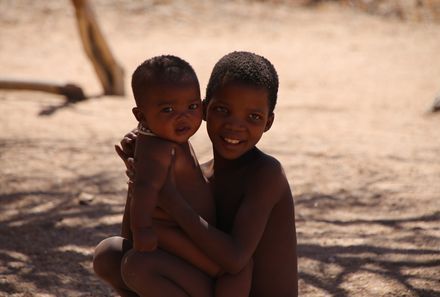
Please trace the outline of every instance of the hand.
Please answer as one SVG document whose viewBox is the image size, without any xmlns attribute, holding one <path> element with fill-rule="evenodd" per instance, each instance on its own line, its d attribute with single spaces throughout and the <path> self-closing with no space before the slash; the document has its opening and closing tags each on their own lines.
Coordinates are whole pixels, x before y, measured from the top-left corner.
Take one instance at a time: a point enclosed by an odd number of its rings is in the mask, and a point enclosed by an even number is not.
<svg viewBox="0 0 440 297">
<path fill-rule="evenodd" d="M 134 160 L 134 153 L 137 136 L 136 131 L 135 129 L 124 136 L 120 143 L 120 147 L 119 145 L 115 145 L 115 150 L 118 155 L 123 161 L 126 167 L 126 174 L 129 178 L 130 180 L 134 180 L 135 175 Z"/>
</svg>

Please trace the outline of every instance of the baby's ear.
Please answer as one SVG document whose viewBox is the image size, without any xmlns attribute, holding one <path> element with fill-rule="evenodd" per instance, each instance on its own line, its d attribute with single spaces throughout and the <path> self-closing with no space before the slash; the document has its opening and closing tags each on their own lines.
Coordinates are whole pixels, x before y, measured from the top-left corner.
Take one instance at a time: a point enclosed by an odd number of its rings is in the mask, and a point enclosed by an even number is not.
<svg viewBox="0 0 440 297">
<path fill-rule="evenodd" d="M 274 113 L 271 113 L 269 116 L 267 121 L 266 124 L 264 131 L 264 132 L 268 131 L 271 127 L 273 123 L 275 115 Z"/>
<path fill-rule="evenodd" d="M 145 118 L 142 112 L 138 107 L 134 107 L 132 110 L 133 113 L 138 122 L 141 122 L 145 120 Z"/>
<path fill-rule="evenodd" d="M 202 118 L 205 122 L 206 121 L 207 107 L 208 104 L 205 98 L 202 102 Z"/>
</svg>

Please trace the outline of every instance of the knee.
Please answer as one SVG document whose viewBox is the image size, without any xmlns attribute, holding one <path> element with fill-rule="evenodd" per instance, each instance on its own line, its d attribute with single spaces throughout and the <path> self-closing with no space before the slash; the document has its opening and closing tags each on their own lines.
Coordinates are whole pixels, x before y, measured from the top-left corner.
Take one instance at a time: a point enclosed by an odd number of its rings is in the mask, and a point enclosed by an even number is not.
<svg viewBox="0 0 440 297">
<path fill-rule="evenodd" d="M 133 250 L 127 252 L 124 256 L 121 262 L 121 275 L 123 280 L 130 288 L 134 289 L 139 288 L 148 284 L 152 274 L 151 271 L 153 271 L 154 261 L 153 257 L 150 256 L 151 253 L 140 252 Z"/>
<path fill-rule="evenodd" d="M 140 258 L 139 252 L 132 250 L 127 253 L 123 258 L 121 262 L 121 274 L 122 278 L 126 284 L 130 287 L 134 287 L 133 286 L 136 280 L 136 276 L 139 276 L 141 263 Z"/>
<path fill-rule="evenodd" d="M 120 237 L 114 236 L 103 240 L 97 245 L 94 252 L 93 261 L 93 268 L 96 274 L 100 277 L 106 280 L 117 271 L 119 273 L 123 252 L 123 243 L 124 239 Z"/>
</svg>

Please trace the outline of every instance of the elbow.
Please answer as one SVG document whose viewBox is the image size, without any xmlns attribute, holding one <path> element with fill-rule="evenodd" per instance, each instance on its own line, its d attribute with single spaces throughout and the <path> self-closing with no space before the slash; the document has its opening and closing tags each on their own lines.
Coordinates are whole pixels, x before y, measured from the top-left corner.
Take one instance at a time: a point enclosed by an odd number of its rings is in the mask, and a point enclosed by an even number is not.
<svg viewBox="0 0 440 297">
<path fill-rule="evenodd" d="M 224 271 L 228 273 L 229 274 L 237 274 L 243 270 L 246 266 L 251 265 L 252 265 L 252 258 L 245 257 L 244 255 L 238 255 L 235 257 L 230 257 L 230 261 L 223 267 Z"/>
</svg>

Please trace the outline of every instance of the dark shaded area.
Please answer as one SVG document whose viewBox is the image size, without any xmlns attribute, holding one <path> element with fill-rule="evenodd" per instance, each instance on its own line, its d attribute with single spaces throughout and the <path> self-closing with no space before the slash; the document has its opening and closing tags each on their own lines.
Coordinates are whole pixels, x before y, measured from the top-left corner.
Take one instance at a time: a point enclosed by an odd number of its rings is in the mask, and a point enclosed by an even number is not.
<svg viewBox="0 0 440 297">
<path fill-rule="evenodd" d="M 80 204 L 77 191 L 89 183 L 98 183 L 101 189 L 112 188 L 107 184 L 114 182 L 104 174 L 98 176 L 82 177 L 68 182 L 72 187 L 66 185 L 50 187 L 46 190 L 34 191 L 19 191 L 0 195 L 1 208 L 6 210 L 8 205 L 19 200 L 25 201 L 32 196 L 37 198 L 42 204 L 51 202 L 51 206 L 43 211 L 33 212 L 20 212 L 8 219 L 1 221 L 0 230 L 0 261 L 3 275 L 14 276 L 22 282 L 31 282 L 40 291 L 62 296 L 66 294 L 62 291 L 67 289 L 79 291 L 85 294 L 93 292 L 94 296 L 107 296 L 111 290 L 97 279 L 91 272 L 92 255 L 83 253 L 82 250 L 92 250 L 102 239 L 111 235 L 120 234 L 120 224 L 98 224 L 94 226 L 63 223 L 69 220 L 83 220 L 96 221 L 105 216 L 121 215 L 123 198 L 120 205 L 110 205 L 99 201 L 93 201 L 87 205 Z M 0 291 L 9 294 L 20 292 L 13 283 L 0 282 Z M 125 191 L 107 192 L 107 195 L 124 197 Z M 30 204 L 26 204 L 26 208 L 39 206 Z M 18 236 L 23 240 L 9 240 Z M 59 188 L 72 189 L 72 191 L 67 192 Z M 81 251 L 76 251 L 74 247 L 79 247 Z M 69 266 L 62 264 L 68 262 Z M 74 248 L 65 248 L 71 246 Z"/>
<path fill-rule="evenodd" d="M 108 158 L 116 157 L 111 149 L 111 141 L 90 146 L 87 141 L 71 143 L 57 139 L 23 140 L 2 139 L 0 143 L 0 156 L 5 161 L 9 152 L 22 155 L 25 160 L 27 155 L 41 151 L 47 152 L 47 160 L 35 160 L 46 163 L 46 170 L 32 172 L 25 170 L 26 163 L 18 164 L 18 170 L 11 174 L 5 171 L 0 178 L 2 185 L 9 185 L 0 189 L 0 296 L 7 296 L 17 293 L 32 296 L 36 294 L 49 293 L 58 296 L 71 296 L 67 292 L 74 292 L 74 296 L 111 296 L 111 289 L 100 281 L 92 272 L 92 250 L 103 238 L 120 233 L 120 224 L 112 220 L 110 224 L 106 218 L 122 215 L 126 190 L 120 183 L 123 169 L 119 173 L 106 166 Z M 90 154 L 100 169 L 94 172 L 84 171 L 84 165 L 87 159 L 82 162 L 69 162 L 70 158 L 79 152 Z M 74 178 L 56 177 L 57 165 L 50 162 L 53 155 L 66 161 L 59 165 Z M 20 283 L 32 284 L 33 290 L 25 293 Z M 82 199 L 83 192 L 92 197 L 86 204 Z"/>
<path fill-rule="evenodd" d="M 64 178 L 60 181 L 55 181 L 50 170 L 22 175 L 19 171 L 1 176 L 2 183 L 9 186 L 0 190 L 0 265 L 1 269 L 0 294 L 29 293 L 48 293 L 63 297 L 71 290 L 75 296 L 111 296 L 112 290 L 95 276 L 91 269 L 93 249 L 103 238 L 120 233 L 120 224 L 108 219 L 122 215 L 126 190 L 121 182 L 123 169 L 121 164 L 110 168 L 107 163 L 109 158 L 117 158 L 114 154 L 110 140 L 90 146 L 86 140 L 72 143 L 49 139 L 23 140 L 0 139 L 0 157 L 6 158 L 5 152 L 12 151 L 26 156 L 36 151 L 42 151 L 62 157 L 66 162 L 56 165 L 69 172 L 73 178 Z M 413 285 L 413 279 L 433 283 L 438 282 L 432 275 L 424 276 L 423 270 L 410 274 L 405 270 L 427 268 L 440 271 L 440 254 L 438 248 L 440 240 L 423 228 L 439 229 L 440 223 L 440 209 L 433 208 L 420 215 L 413 215 L 407 210 L 394 219 L 384 216 L 360 216 L 355 219 L 343 220 L 336 215 L 332 215 L 332 211 L 369 212 L 376 210 L 386 211 L 389 198 L 386 192 L 373 192 L 374 182 L 382 181 L 384 177 L 375 176 L 357 187 L 332 193 L 304 193 L 295 197 L 296 203 L 298 235 L 298 249 L 300 268 L 299 279 L 309 287 L 316 288 L 325 292 L 325 296 L 354 296 L 347 288 L 350 284 L 347 278 L 353 274 L 366 273 L 375 275 L 379 278 L 399 284 L 407 292 L 396 292 L 388 296 L 440 296 L 440 285 L 427 288 Z M 328 244 L 322 243 L 322 235 L 331 240 L 342 235 L 348 240 L 362 236 L 368 239 L 366 244 L 346 245 L 332 243 Z M 86 158 L 69 163 L 70 158 L 79 153 L 94 156 L 93 162 L 99 170 L 84 173 L 83 166 L 90 161 Z M 358 230 L 377 226 L 385 228 L 388 233 L 384 235 L 375 233 L 365 234 Z M 23 292 L 20 282 L 30 283 L 36 289 L 32 292 Z M 81 201 L 81 194 L 86 192 L 93 197 L 90 201 Z M 318 263 L 319 268 L 307 267 L 307 261 Z M 11 209 L 21 204 L 22 208 L 11 216 Z M 339 270 L 325 273 L 329 267 L 337 265 Z M 392 248 L 387 244 L 391 241 L 395 243 Z M 387 239 L 389 233 L 398 234 Z M 315 234 L 317 227 L 322 234 Z M 58 167 L 49 167 L 55 172 Z M 309 224 L 319 225 L 310 228 Z"/>
<path fill-rule="evenodd" d="M 353 296 L 343 286 L 345 280 L 350 274 L 364 272 L 376 275 L 380 278 L 396 282 L 406 288 L 406 292 L 395 292 L 395 294 L 385 296 L 412 296 L 429 297 L 440 296 L 440 277 L 436 280 L 419 273 L 413 274 L 405 273 L 404 269 L 431 268 L 440 272 L 440 261 L 439 238 L 424 234 L 423 229 L 419 227 L 410 227 L 415 223 L 431 223 L 433 229 L 440 225 L 440 211 L 434 209 L 433 213 L 417 216 L 407 216 L 395 219 L 361 219 L 344 221 L 336 219 L 321 219 L 315 213 L 311 216 L 301 218 L 297 224 L 318 223 L 324 224 L 326 230 L 325 234 L 332 236 L 333 227 L 364 227 L 381 225 L 393 229 L 390 233 L 401 234 L 412 233 L 412 236 L 401 236 L 391 239 L 385 237 L 383 242 L 371 240 L 375 244 L 347 245 L 323 245 L 311 243 L 301 243 L 302 240 L 308 241 L 316 235 L 304 233 L 298 236 L 298 253 L 300 265 L 303 260 L 313 260 L 319 262 L 320 267 L 325 267 L 336 264 L 340 270 L 337 274 L 329 275 L 323 272 L 324 277 L 309 272 L 307 268 L 299 271 L 299 278 L 309 285 L 320 289 L 326 292 L 326 296 L 344 297 Z M 322 212 L 333 209 L 366 206 L 359 197 L 349 196 L 341 197 L 317 193 L 312 195 L 303 195 L 297 204 L 297 212 L 305 209 L 314 207 L 318 204 Z M 424 247 L 410 248 L 396 248 L 387 246 L 386 240 L 396 240 L 402 246 L 407 246 L 415 243 L 416 238 L 425 243 L 430 242 L 434 244 L 429 248 Z M 437 288 L 425 288 L 417 287 L 411 284 L 410 279 L 415 279 L 439 283 Z M 370 235 L 363 235 L 367 240 Z"/>
</svg>

